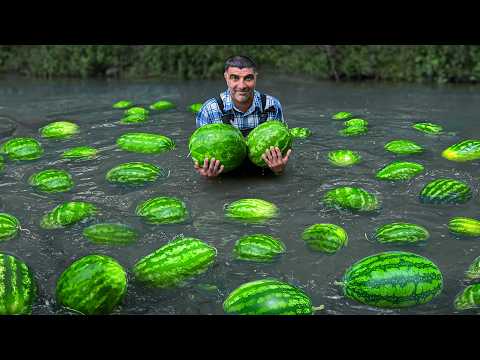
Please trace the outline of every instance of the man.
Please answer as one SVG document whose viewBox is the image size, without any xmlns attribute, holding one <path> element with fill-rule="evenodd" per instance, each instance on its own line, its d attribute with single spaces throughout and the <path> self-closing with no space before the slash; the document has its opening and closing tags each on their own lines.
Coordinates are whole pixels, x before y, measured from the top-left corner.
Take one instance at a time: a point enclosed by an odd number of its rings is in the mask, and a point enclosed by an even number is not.
<svg viewBox="0 0 480 360">
<path fill-rule="evenodd" d="M 196 120 L 197 127 L 213 123 L 226 123 L 237 127 L 245 136 L 258 125 L 268 120 L 280 120 L 284 123 L 282 108 L 280 102 L 274 97 L 260 93 L 255 90 L 257 75 L 255 63 L 249 58 L 245 56 L 234 56 L 226 60 L 224 76 L 228 89 L 217 98 L 212 98 L 205 102 L 197 115 Z M 262 157 L 270 169 L 277 175 L 282 173 L 288 161 L 291 151 L 289 149 L 284 158 L 279 148 L 270 147 Z M 219 160 L 212 158 L 210 162 L 206 158 L 202 167 L 197 162 L 193 165 L 199 174 L 206 177 L 217 177 L 224 169 Z"/>
</svg>

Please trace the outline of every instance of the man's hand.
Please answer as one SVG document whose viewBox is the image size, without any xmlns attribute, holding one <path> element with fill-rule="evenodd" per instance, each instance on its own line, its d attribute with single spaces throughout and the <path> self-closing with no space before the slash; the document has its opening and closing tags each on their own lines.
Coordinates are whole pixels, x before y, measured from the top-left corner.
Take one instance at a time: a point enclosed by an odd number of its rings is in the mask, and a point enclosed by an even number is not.
<svg viewBox="0 0 480 360">
<path fill-rule="evenodd" d="M 280 149 L 273 146 L 263 154 L 262 158 L 271 170 L 276 174 L 280 174 L 284 169 L 288 161 L 289 157 L 291 153 L 291 149 L 288 150 L 285 157 L 283 159 Z"/>
<path fill-rule="evenodd" d="M 203 167 L 200 167 L 197 161 L 196 160 L 194 165 L 195 169 L 199 174 L 208 178 L 212 177 L 216 177 L 223 171 L 224 167 L 222 164 L 220 167 L 220 162 L 219 160 L 215 160 L 215 158 L 211 158 L 210 163 L 209 165 L 209 160 L 206 158 L 204 161 Z"/>
</svg>

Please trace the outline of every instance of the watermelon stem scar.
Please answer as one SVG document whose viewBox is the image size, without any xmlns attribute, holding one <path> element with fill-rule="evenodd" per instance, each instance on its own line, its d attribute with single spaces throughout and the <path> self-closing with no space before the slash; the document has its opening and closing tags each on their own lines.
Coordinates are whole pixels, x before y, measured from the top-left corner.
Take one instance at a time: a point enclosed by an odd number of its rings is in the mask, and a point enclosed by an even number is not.
<svg viewBox="0 0 480 360">
<path fill-rule="evenodd" d="M 326 307 L 323 305 L 321 305 L 317 307 L 313 307 L 311 308 L 315 311 L 319 311 L 324 309 Z"/>
</svg>

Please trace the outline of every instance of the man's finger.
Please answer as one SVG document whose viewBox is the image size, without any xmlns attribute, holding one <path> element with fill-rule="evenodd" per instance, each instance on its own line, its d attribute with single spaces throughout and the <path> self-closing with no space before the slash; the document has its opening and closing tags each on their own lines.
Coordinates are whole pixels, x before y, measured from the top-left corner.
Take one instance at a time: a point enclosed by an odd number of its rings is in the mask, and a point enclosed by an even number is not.
<svg viewBox="0 0 480 360">
<path fill-rule="evenodd" d="M 215 166 L 215 158 L 211 158 L 210 162 L 209 171 L 211 171 L 212 172 Z"/>
<path fill-rule="evenodd" d="M 221 172 L 222 174 L 222 172 L 224 169 L 224 165 L 221 165 L 219 170 L 217 174 L 218 176 Z"/>
<path fill-rule="evenodd" d="M 199 162 L 195 161 L 194 166 L 195 169 L 199 169 L 200 168 L 198 163 Z"/>
<path fill-rule="evenodd" d="M 220 165 L 220 161 L 218 160 L 215 161 L 214 169 L 214 173 L 217 173 L 218 170 Z"/>
<path fill-rule="evenodd" d="M 208 168 L 208 158 L 205 158 L 204 160 L 203 169 L 207 170 Z"/>
<path fill-rule="evenodd" d="M 289 149 L 286 154 L 285 158 L 283 158 L 283 162 L 285 163 L 288 162 L 289 157 L 291 153 L 291 149 Z"/>
</svg>

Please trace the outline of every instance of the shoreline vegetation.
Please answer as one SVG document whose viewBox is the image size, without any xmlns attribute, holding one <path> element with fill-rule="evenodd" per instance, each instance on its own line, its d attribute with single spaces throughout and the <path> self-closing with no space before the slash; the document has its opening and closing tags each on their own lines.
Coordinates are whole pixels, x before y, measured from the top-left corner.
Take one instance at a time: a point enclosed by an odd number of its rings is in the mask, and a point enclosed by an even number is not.
<svg viewBox="0 0 480 360">
<path fill-rule="evenodd" d="M 174 79 L 188 80 L 199 79 L 216 79 L 222 74 L 225 58 L 235 54 L 244 54 L 252 57 L 258 63 L 260 72 L 308 76 L 315 80 L 354 81 L 370 80 L 392 82 L 429 83 L 467 83 L 474 84 L 480 82 L 480 46 L 472 45 L 26 45 L 18 46 L 0 45 L 0 74 L 12 73 L 27 77 L 38 78 L 71 78 Z"/>
</svg>

